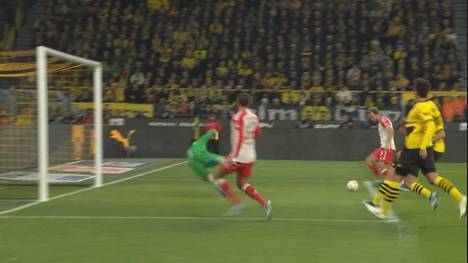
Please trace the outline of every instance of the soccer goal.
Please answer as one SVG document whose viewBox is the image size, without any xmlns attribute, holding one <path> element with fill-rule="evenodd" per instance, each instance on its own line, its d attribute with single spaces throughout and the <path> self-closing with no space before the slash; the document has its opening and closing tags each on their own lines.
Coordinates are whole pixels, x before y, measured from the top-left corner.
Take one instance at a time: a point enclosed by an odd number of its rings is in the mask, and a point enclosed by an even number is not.
<svg viewBox="0 0 468 263">
<path fill-rule="evenodd" d="M 102 185 L 102 158 L 103 153 L 102 138 L 102 68 L 101 63 L 62 52 L 46 47 L 41 46 L 32 51 L 0 52 L 0 184 L 8 193 L 9 185 L 38 185 L 34 194 L 39 201 L 49 200 L 49 185 L 69 185 L 78 184 L 98 187 Z M 77 109 L 73 106 L 77 102 L 93 102 L 93 109 Z M 24 191 L 14 187 L 16 192 Z M 86 165 L 76 166 L 77 162 Z"/>
</svg>

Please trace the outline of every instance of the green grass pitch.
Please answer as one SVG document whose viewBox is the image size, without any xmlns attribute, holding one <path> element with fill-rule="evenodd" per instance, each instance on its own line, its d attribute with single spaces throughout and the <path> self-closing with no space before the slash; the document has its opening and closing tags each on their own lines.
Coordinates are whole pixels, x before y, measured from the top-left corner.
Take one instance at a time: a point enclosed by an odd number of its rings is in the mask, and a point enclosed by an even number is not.
<svg viewBox="0 0 468 263">
<path fill-rule="evenodd" d="M 362 199 L 370 199 L 370 194 L 362 182 L 372 179 L 364 162 L 291 161 L 259 161 L 255 167 L 251 181 L 262 195 L 273 201 L 274 221 L 263 221 L 263 208 L 241 193 L 248 205 L 241 217 L 236 219 L 222 218 L 228 206 L 226 201 L 207 184 L 197 179 L 185 164 L 154 172 L 150 171 L 181 161 L 172 159 L 159 159 L 142 168 L 121 176 L 106 176 L 106 182 L 147 172 L 147 174 L 130 180 L 79 193 L 40 204 L 15 212 L 0 216 L 0 262 L 107 262 L 208 263 L 215 262 L 322 263 L 373 262 L 386 263 L 405 262 L 418 263 L 467 262 L 467 220 L 458 221 L 458 208 L 451 198 L 439 190 L 440 199 L 438 211 L 432 212 L 428 202 L 414 193 L 401 193 L 394 210 L 400 221 L 392 223 L 381 221 L 369 214 L 360 203 Z M 0 186 L 0 211 L 26 203 L 21 197 L 31 196 L 32 187 Z M 438 164 L 441 175 L 451 179 L 465 194 L 467 189 L 466 163 L 460 164 Z M 361 187 L 355 192 L 346 191 L 346 181 L 357 179 Z M 54 195 L 75 190 L 80 187 L 61 186 L 50 189 Z M 427 184 L 421 177 L 420 182 Z"/>
</svg>

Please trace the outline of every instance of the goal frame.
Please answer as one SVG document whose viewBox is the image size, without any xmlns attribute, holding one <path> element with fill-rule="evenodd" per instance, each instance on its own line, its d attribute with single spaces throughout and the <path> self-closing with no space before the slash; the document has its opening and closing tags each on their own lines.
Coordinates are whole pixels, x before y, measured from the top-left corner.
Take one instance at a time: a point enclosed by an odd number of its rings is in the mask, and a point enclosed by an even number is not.
<svg viewBox="0 0 468 263">
<path fill-rule="evenodd" d="M 103 139 L 102 128 L 103 124 L 102 111 L 102 63 L 72 55 L 40 45 L 36 50 L 37 79 L 38 125 L 38 170 L 39 174 L 38 187 L 38 201 L 43 202 L 49 200 L 49 187 L 48 178 L 49 156 L 48 105 L 48 99 L 47 56 L 52 56 L 64 60 L 84 65 L 93 68 L 93 91 L 94 113 L 95 145 L 95 151 L 94 158 L 95 170 L 94 187 L 101 187 L 103 182 L 102 173 L 103 147 L 102 143 Z"/>
</svg>

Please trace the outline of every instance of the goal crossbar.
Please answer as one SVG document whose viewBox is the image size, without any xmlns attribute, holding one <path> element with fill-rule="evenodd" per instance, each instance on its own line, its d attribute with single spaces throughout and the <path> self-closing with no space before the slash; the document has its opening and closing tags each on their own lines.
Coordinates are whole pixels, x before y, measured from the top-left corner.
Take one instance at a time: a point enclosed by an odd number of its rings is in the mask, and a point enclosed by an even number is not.
<svg viewBox="0 0 468 263">
<path fill-rule="evenodd" d="M 95 177 L 94 186 L 99 188 L 102 184 L 102 157 L 103 159 L 102 130 L 102 66 L 100 62 L 82 58 L 68 54 L 43 46 L 36 47 L 36 54 L 38 94 L 38 147 L 38 168 L 39 176 L 38 191 L 39 195 L 38 199 L 40 202 L 49 200 L 48 168 L 49 164 L 48 119 L 48 101 L 47 62 L 47 55 L 52 56 L 64 60 L 84 65 L 93 68 L 93 88 L 95 143 L 94 166 L 95 164 Z"/>
</svg>

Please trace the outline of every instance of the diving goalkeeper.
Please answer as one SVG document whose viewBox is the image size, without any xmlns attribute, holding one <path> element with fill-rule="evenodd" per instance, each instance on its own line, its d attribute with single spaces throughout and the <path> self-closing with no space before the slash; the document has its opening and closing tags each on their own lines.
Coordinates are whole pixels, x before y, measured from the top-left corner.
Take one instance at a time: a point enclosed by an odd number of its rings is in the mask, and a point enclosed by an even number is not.
<svg viewBox="0 0 468 263">
<path fill-rule="evenodd" d="M 213 185 L 213 187 L 217 190 L 224 196 L 228 198 L 233 205 L 238 205 L 242 203 L 242 200 L 232 191 L 225 192 L 221 187 L 219 187 L 212 174 L 212 168 L 219 164 L 219 163 L 226 162 L 225 158 L 219 155 L 212 153 L 207 150 L 207 144 L 210 139 L 218 140 L 219 136 L 215 129 L 211 129 L 197 140 L 191 145 L 187 152 L 187 158 L 189 166 L 200 179 Z"/>
</svg>

